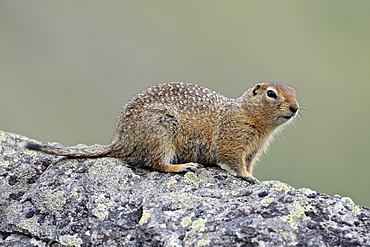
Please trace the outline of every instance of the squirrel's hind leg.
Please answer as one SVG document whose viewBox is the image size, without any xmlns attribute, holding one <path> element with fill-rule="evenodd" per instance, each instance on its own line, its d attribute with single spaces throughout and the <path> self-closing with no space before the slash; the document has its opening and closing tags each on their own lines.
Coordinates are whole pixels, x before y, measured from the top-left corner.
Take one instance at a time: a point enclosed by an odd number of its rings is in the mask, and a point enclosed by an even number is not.
<svg viewBox="0 0 370 247">
<path fill-rule="evenodd" d="M 178 164 L 158 164 L 158 163 L 153 165 L 153 168 L 160 171 L 165 172 L 179 172 L 194 171 L 200 168 L 203 168 L 203 165 L 197 163 L 189 162 L 190 163 Z"/>
<path fill-rule="evenodd" d="M 203 168 L 203 165 L 194 162 L 190 162 L 181 164 L 172 164 L 174 156 L 175 156 L 173 148 L 169 146 L 164 146 L 162 150 L 162 155 L 161 155 L 157 153 L 156 158 L 152 159 L 153 163 L 152 168 L 153 168 L 159 171 L 166 172 L 179 172 L 194 171 L 200 168 Z"/>
</svg>

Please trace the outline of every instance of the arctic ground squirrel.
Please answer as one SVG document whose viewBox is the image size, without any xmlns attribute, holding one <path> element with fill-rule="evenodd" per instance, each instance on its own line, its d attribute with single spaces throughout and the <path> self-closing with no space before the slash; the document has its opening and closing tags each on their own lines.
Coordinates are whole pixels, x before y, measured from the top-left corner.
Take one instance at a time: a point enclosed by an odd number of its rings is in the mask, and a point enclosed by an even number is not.
<svg viewBox="0 0 370 247">
<path fill-rule="evenodd" d="M 252 176 L 253 165 L 261 154 L 267 147 L 274 134 L 280 127 L 289 122 L 297 115 L 299 108 L 294 89 L 285 85 L 274 83 L 260 83 L 249 89 L 238 98 L 229 98 L 207 88 L 193 84 L 177 82 L 156 85 L 138 94 L 129 101 L 122 109 L 117 122 L 114 136 L 110 145 L 105 145 L 65 147 L 58 145 L 28 141 L 21 144 L 23 148 L 34 150 L 53 155 L 84 158 L 108 156 L 122 158 L 130 165 L 144 167 L 149 167 L 164 172 L 176 172 L 193 171 L 207 165 L 220 164 L 229 168 L 237 175 L 253 184 L 259 181 Z"/>
</svg>

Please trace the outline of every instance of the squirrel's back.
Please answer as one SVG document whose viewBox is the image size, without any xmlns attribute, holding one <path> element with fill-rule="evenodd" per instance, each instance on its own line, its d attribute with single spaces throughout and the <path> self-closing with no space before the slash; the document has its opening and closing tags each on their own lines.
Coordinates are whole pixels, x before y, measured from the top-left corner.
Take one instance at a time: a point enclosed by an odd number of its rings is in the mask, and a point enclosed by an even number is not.
<svg viewBox="0 0 370 247">
<path fill-rule="evenodd" d="M 178 82 L 171 82 L 156 85 L 138 94 L 134 97 L 123 107 L 122 111 L 128 114 L 132 113 L 133 114 L 139 111 L 145 110 L 146 107 L 150 105 L 165 105 L 171 107 L 179 112 L 189 115 L 191 113 L 196 113 L 207 112 L 211 113 L 219 110 L 220 107 L 224 107 L 233 101 L 219 93 L 204 87 L 188 83 Z"/>
</svg>

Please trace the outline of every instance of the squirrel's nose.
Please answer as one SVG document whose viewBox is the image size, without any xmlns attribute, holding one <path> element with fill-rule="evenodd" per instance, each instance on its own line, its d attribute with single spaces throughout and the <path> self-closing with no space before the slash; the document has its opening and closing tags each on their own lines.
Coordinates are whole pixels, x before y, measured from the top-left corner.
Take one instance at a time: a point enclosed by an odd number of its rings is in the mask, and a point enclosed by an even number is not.
<svg viewBox="0 0 370 247">
<path fill-rule="evenodd" d="M 296 113 L 298 111 L 298 107 L 292 106 L 290 106 L 290 111 L 294 113 Z"/>
</svg>

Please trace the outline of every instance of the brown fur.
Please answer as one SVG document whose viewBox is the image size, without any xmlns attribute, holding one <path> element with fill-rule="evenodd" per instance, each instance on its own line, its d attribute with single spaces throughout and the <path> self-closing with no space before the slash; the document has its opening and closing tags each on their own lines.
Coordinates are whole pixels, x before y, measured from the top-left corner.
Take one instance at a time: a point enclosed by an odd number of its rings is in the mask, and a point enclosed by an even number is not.
<svg viewBox="0 0 370 247">
<path fill-rule="evenodd" d="M 258 182 L 251 174 L 254 163 L 266 148 L 274 132 L 282 125 L 286 123 L 295 116 L 299 108 L 294 89 L 284 85 L 273 83 L 260 83 L 255 86 L 236 99 L 231 99 L 209 89 L 196 85 L 178 82 L 157 85 L 138 94 L 123 107 L 116 125 L 116 130 L 111 144 L 106 146 L 78 147 L 70 147 L 56 146 L 46 143 L 25 143 L 24 147 L 55 155 L 60 155 L 72 157 L 89 157 L 110 156 L 123 158 L 130 164 L 150 167 L 165 172 L 180 172 L 188 170 L 195 170 L 203 165 L 222 163 L 234 170 L 237 174 L 252 183 Z"/>
</svg>

